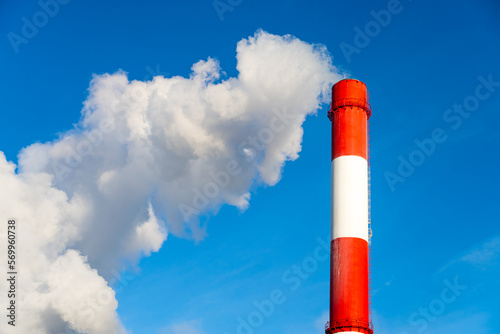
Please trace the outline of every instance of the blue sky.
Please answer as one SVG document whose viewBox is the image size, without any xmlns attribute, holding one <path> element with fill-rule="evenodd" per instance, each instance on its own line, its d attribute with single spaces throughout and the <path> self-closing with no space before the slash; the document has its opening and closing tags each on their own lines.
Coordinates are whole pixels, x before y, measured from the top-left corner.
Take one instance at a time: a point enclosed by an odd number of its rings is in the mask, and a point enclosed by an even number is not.
<svg viewBox="0 0 500 334">
<path fill-rule="evenodd" d="M 34 143 L 52 141 L 79 121 L 92 75 L 126 71 L 130 80 L 150 80 L 154 75 L 189 77 L 193 63 L 215 57 L 228 78 L 236 76 L 236 43 L 261 29 L 275 35 L 290 34 L 305 42 L 324 44 L 333 58 L 334 65 L 367 84 L 373 112 L 371 120 L 372 208 L 372 309 L 375 333 L 500 333 L 497 278 L 500 273 L 499 191 L 498 157 L 500 110 L 500 5 L 494 1 L 401 1 L 385 26 L 376 23 L 374 14 L 396 4 L 391 1 L 353 2 L 301 1 L 220 1 L 232 9 L 218 13 L 213 1 L 73 1 L 59 5 L 58 12 L 23 43 L 14 46 L 7 36 L 11 32 L 22 36 L 23 17 L 30 19 L 43 8 L 35 1 L 18 2 L 9 0 L 0 3 L 0 69 L 3 79 L 0 83 L 0 150 L 15 164 L 20 150 Z M 321 332 L 328 316 L 329 261 L 315 259 L 318 266 L 303 278 L 288 272 L 312 259 L 322 240 L 327 240 L 330 227 L 330 124 L 325 103 L 316 115 L 306 116 L 300 158 L 286 163 L 277 185 L 252 184 L 250 206 L 244 211 L 228 205 L 201 217 L 208 236 L 199 241 L 170 234 L 160 250 L 125 268 L 120 281 L 107 280 L 115 288 L 120 320 L 131 333 L 173 333 L 238 334 L 287 332 L 293 334 Z M 249 330 L 242 332 L 240 318 L 247 323 L 262 302 L 274 295 L 281 295 L 272 312 Z M 372 26 L 380 27 L 361 44 L 357 33 Z M 465 117 L 448 109 L 466 103 Z M 416 143 L 431 143 L 427 155 Z M 454 293 L 442 293 L 451 284 L 457 289 Z M 283 278 L 299 277 L 297 286 Z M 357 49 L 352 54 L 345 47 Z"/>
</svg>

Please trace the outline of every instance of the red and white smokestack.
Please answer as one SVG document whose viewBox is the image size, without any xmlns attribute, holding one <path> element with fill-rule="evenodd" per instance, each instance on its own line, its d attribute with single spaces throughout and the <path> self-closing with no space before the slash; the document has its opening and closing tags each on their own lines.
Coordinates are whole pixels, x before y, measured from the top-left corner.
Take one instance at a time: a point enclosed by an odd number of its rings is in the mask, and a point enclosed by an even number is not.
<svg viewBox="0 0 500 334">
<path fill-rule="evenodd" d="M 332 234 L 331 247 L 330 320 L 326 329 L 326 334 L 337 333 L 365 333 L 372 334 L 373 330 L 370 322 L 369 299 L 369 213 L 368 146 L 368 120 L 371 114 L 371 109 L 368 102 L 366 85 L 358 80 L 346 79 L 335 84 L 332 89 L 332 105 L 328 115 L 332 123 L 332 190 L 331 223 Z"/>
</svg>

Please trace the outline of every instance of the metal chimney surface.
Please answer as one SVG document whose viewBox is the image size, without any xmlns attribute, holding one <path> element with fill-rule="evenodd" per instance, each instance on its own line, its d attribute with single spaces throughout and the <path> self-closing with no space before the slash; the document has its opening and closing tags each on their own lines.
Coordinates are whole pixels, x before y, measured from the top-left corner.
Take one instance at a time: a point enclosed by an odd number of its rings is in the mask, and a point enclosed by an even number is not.
<svg viewBox="0 0 500 334">
<path fill-rule="evenodd" d="M 328 116 L 332 122 L 332 162 L 331 247 L 330 305 L 330 320 L 326 327 L 326 334 L 337 333 L 373 333 L 370 317 L 369 292 L 369 211 L 368 144 L 368 120 L 371 114 L 366 85 L 360 81 L 351 79 L 345 79 L 335 84 L 332 89 L 332 103 Z"/>
</svg>

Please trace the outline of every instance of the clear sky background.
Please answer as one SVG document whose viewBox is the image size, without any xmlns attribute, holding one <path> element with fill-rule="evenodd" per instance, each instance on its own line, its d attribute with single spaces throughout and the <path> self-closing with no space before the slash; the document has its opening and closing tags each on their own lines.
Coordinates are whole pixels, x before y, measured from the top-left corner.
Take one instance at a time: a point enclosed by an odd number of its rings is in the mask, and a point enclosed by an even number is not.
<svg viewBox="0 0 500 334">
<path fill-rule="evenodd" d="M 276 35 L 290 34 L 306 42 L 326 45 L 335 65 L 368 85 L 371 105 L 372 226 L 373 230 L 371 254 L 373 323 L 377 334 L 450 333 L 500 333 L 499 315 L 500 235 L 499 223 L 500 65 L 500 4 L 496 1 L 456 1 L 402 0 L 386 25 L 377 24 L 373 13 L 387 10 L 390 1 L 237 1 L 220 1 L 232 9 L 218 13 L 213 1 L 68 1 L 28 42 L 13 47 L 7 36 L 10 31 L 20 35 L 24 17 L 32 18 L 41 8 L 37 2 L 4 0 L 0 4 L 0 150 L 15 164 L 20 150 L 33 143 L 51 141 L 77 123 L 92 75 L 125 71 L 130 79 L 149 80 L 155 75 L 189 77 L 192 64 L 210 57 L 217 59 L 228 77 L 236 77 L 236 43 L 261 29 Z M 330 229 L 330 125 L 326 103 L 316 114 L 306 118 L 300 158 L 285 165 L 281 180 L 274 186 L 252 186 L 250 206 L 244 212 L 226 204 L 216 213 L 202 216 L 208 235 L 200 241 L 170 234 L 160 250 L 126 268 L 120 281 L 108 282 L 115 288 L 120 320 L 131 333 L 161 334 L 322 333 L 328 310 L 329 290 L 329 260 L 312 258 L 321 240 L 327 240 Z M 259 317 L 255 315 L 261 303 L 277 291 L 282 295 L 271 311 Z M 315 263 L 304 276 L 293 272 L 293 266 Z M 464 103 L 468 109 L 462 114 L 447 110 Z M 427 142 L 428 153 L 422 153 L 417 142 Z M 356 35 L 368 28 L 370 36 L 364 39 Z"/>
</svg>

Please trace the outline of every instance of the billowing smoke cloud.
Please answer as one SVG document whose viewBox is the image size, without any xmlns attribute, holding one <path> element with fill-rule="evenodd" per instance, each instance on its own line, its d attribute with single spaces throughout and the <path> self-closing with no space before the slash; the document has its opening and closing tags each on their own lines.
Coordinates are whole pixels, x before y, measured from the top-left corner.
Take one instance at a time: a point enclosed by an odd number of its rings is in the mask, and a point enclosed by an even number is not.
<svg viewBox="0 0 500 334">
<path fill-rule="evenodd" d="M 169 233 L 198 240 L 204 237 L 205 231 L 197 219 L 201 214 L 215 214 L 221 205 L 228 204 L 244 210 L 249 204 L 251 186 L 257 184 L 274 185 L 279 181 L 284 162 L 296 159 L 301 149 L 302 125 L 307 115 L 315 112 L 326 101 L 331 84 L 342 78 L 324 47 L 303 42 L 291 36 L 277 36 L 260 31 L 237 44 L 237 78 L 222 79 L 219 63 L 211 58 L 194 64 L 189 78 L 157 76 L 150 81 L 129 81 L 124 72 L 95 76 L 91 83 L 80 121 L 75 129 L 64 134 L 53 142 L 33 144 L 20 152 L 17 166 L 0 154 L 0 214 L 2 221 L 15 216 L 19 226 L 20 261 L 19 302 L 22 319 L 16 333 L 44 334 L 64 333 L 67 328 L 83 333 L 126 333 L 116 312 L 117 302 L 110 281 L 124 263 L 133 263 L 159 249 Z M 6 280 L 0 280 L 0 290 L 5 292 Z M 8 333 L 8 328 L 2 320 L 0 331 Z M 1 240 L 5 240 L 5 229 L 2 230 Z"/>
</svg>

